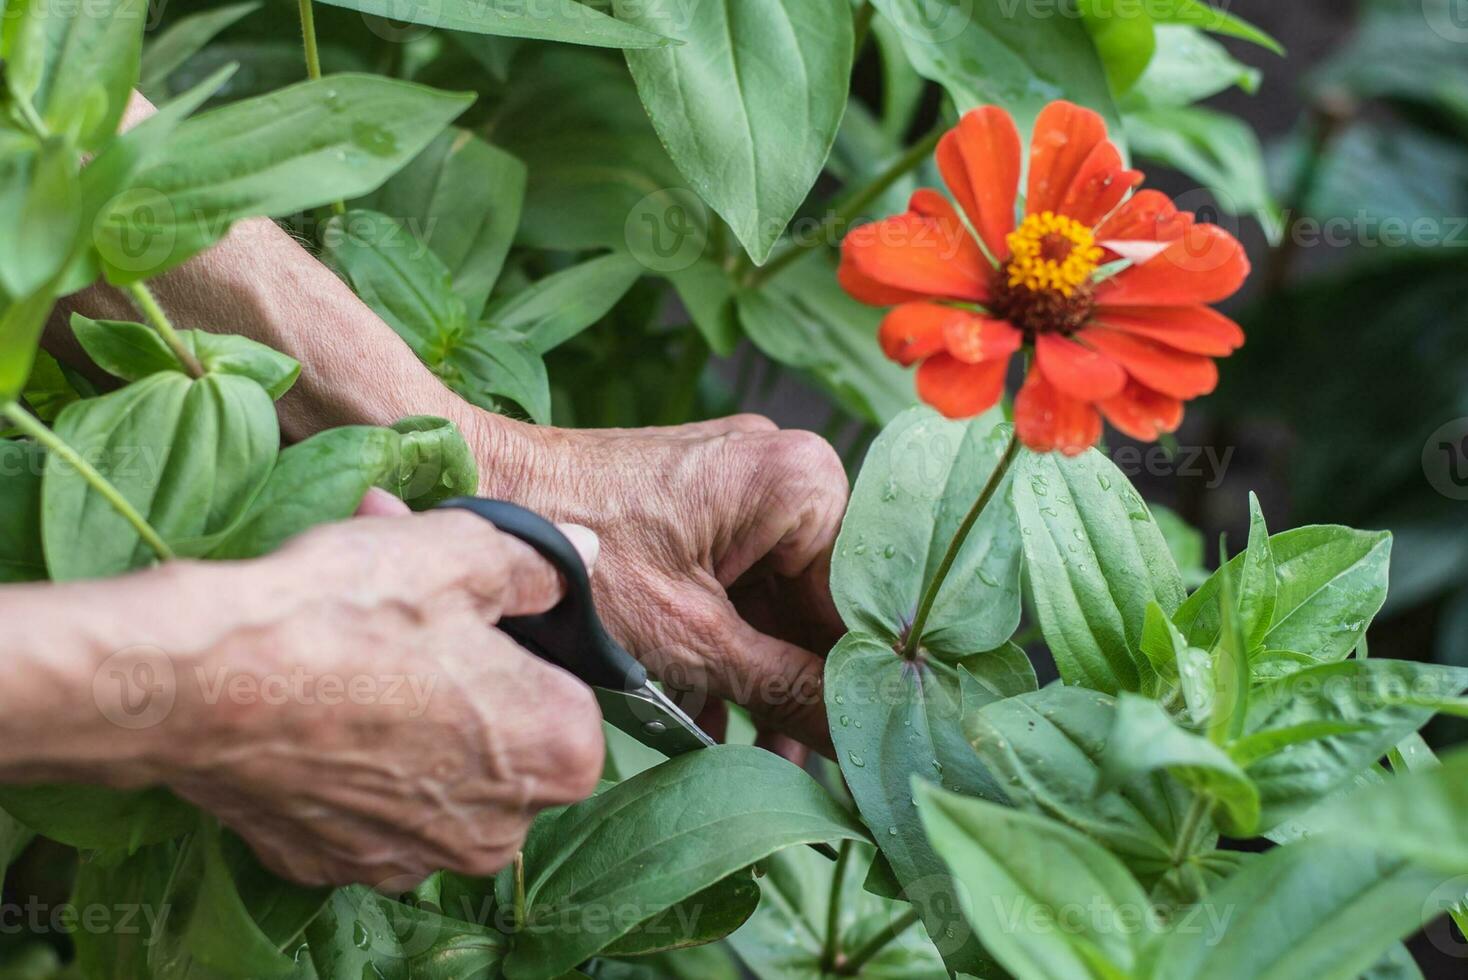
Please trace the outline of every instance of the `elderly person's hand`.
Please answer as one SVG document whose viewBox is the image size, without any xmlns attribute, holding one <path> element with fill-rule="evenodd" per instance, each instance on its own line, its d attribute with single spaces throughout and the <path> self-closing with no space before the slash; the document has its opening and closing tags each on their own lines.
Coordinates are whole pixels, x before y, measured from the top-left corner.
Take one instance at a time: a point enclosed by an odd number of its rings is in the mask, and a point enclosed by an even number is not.
<svg viewBox="0 0 1468 980">
<path fill-rule="evenodd" d="M 0 607 L 31 641 L 12 651 L 0 740 L 0 778 L 16 781 L 96 781 L 122 787 L 161 784 L 215 814 L 249 843 L 266 865 L 281 875 L 310 884 L 364 883 L 402 888 L 438 868 L 488 875 L 511 862 L 538 810 L 583 799 L 594 790 L 603 764 L 601 716 L 589 687 L 526 652 L 493 626 L 501 617 L 545 611 L 559 601 L 563 586 L 554 570 L 529 548 L 466 511 L 441 511 L 419 516 L 369 516 L 312 530 L 269 557 L 245 562 L 177 562 L 118 579 L 69 585 L 20 586 L 0 590 Z M 583 528 L 569 530 L 578 546 L 596 542 Z M 375 500 L 365 510 L 381 515 L 398 509 Z M 157 718 L 147 716 L 150 703 L 167 707 Z M 43 636 L 45 622 L 67 622 Z"/>
</svg>

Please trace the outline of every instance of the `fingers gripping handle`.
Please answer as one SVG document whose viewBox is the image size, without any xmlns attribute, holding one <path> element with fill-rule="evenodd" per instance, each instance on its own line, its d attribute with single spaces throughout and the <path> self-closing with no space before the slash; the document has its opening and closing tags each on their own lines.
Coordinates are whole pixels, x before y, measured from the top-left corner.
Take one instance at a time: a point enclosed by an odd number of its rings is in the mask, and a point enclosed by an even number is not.
<svg viewBox="0 0 1468 980">
<path fill-rule="evenodd" d="M 493 524 L 497 529 L 526 543 L 547 560 L 562 576 L 566 589 L 562 601 L 543 614 L 503 618 L 497 626 L 534 654 L 565 669 L 590 685 L 622 691 L 634 691 L 647 684 L 647 671 L 609 635 L 596 613 L 589 578 L 583 561 L 571 542 L 552 522 L 527 509 L 508 502 L 461 496 L 444 502 L 439 507 L 469 510 Z"/>
</svg>

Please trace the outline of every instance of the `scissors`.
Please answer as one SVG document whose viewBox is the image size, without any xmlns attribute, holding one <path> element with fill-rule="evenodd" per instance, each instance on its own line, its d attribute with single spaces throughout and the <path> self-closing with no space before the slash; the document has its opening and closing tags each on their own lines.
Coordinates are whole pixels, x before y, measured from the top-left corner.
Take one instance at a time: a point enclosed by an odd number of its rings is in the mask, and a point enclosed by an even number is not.
<svg viewBox="0 0 1468 980">
<path fill-rule="evenodd" d="M 589 685 L 597 697 L 604 719 L 645 745 L 671 757 L 718 744 L 675 703 L 652 684 L 645 668 L 609 635 L 596 613 L 587 569 L 575 547 L 553 523 L 530 510 L 505 501 L 461 497 L 442 502 L 438 507 L 469 510 L 532 547 L 560 573 L 565 583 L 565 596 L 554 608 L 541 614 L 501 618 L 497 627 L 534 655 L 565 669 Z M 829 844 L 818 842 L 808 845 L 832 861 L 838 854 Z"/>
</svg>

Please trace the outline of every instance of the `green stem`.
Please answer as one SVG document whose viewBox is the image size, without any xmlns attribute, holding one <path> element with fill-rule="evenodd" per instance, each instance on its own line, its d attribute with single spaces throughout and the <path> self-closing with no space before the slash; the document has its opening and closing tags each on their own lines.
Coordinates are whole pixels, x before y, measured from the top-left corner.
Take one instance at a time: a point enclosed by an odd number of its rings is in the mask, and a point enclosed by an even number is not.
<svg viewBox="0 0 1468 980">
<path fill-rule="evenodd" d="M 513 930 L 517 933 L 523 930 L 525 923 L 526 889 L 524 855 L 522 850 L 515 854 L 513 867 L 514 889 L 514 902 L 512 910 L 512 918 Z"/>
<path fill-rule="evenodd" d="M 35 108 L 29 97 L 18 93 L 12 93 L 13 103 L 18 110 L 22 122 L 38 140 L 46 140 L 50 134 L 48 127 Z"/>
<path fill-rule="evenodd" d="M 298 0 L 299 17 L 303 36 L 305 59 L 308 78 L 315 80 L 322 77 L 321 65 L 314 20 L 313 0 Z"/>
<path fill-rule="evenodd" d="M 940 123 L 918 142 L 909 148 L 870 183 L 847 198 L 835 208 L 818 233 L 794 242 L 764 266 L 753 271 L 745 283 L 751 288 L 756 288 L 812 249 L 824 243 L 830 233 L 844 228 L 872 202 L 932 153 L 946 128 Z"/>
<path fill-rule="evenodd" d="M 149 323 L 159 334 L 190 375 L 195 378 L 201 378 L 205 372 L 203 367 L 192 352 L 184 344 L 159 303 L 143 281 L 139 281 L 129 285 L 127 289 L 134 302 Z"/>
<path fill-rule="evenodd" d="M 1173 867 L 1180 867 L 1190 853 L 1192 841 L 1202 822 L 1213 809 L 1214 801 L 1205 794 L 1199 793 L 1193 800 L 1180 825 L 1172 856 Z"/>
<path fill-rule="evenodd" d="M 859 976 L 864 966 L 874 958 L 888 945 L 920 919 L 917 909 L 910 909 L 899 918 L 891 922 L 838 966 L 837 974 L 844 976 Z"/>
<path fill-rule="evenodd" d="M 999 460 L 973 505 L 956 531 L 932 579 L 922 597 L 902 650 L 902 656 L 910 660 L 915 658 L 920 646 L 926 623 L 936 598 L 968 535 L 998 488 L 1017 454 L 1019 443 L 1017 432 L 1012 435 Z"/>
<path fill-rule="evenodd" d="M 7 417 L 17 430 L 43 447 L 54 457 L 73 467 L 94 490 L 130 524 L 161 560 L 170 560 L 175 554 L 158 533 L 114 485 L 53 431 L 13 401 L 0 404 L 0 413 Z"/>
<path fill-rule="evenodd" d="M 839 952 L 839 932 L 841 908 L 841 899 L 845 874 L 853 852 L 852 841 L 842 841 L 834 870 L 827 912 L 827 926 L 821 961 L 822 971 L 829 972 L 834 970 Z"/>
</svg>

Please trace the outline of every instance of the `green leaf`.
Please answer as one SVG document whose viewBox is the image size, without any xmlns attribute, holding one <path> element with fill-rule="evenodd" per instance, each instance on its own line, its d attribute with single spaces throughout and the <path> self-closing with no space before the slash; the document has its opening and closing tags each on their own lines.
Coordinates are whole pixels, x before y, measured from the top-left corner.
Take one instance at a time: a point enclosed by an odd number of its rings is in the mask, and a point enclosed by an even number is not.
<svg viewBox="0 0 1468 980">
<path fill-rule="evenodd" d="M 93 320 L 73 312 L 70 326 L 82 348 L 100 368 L 123 380 L 135 381 L 164 371 L 182 372 L 184 367 L 160 336 L 147 325 L 124 321 Z M 188 330 L 177 332 L 182 344 L 208 372 L 245 377 L 255 381 L 277 400 L 293 386 L 301 371 L 299 362 L 260 343 L 241 336 Z"/>
<path fill-rule="evenodd" d="M 41 580 L 47 576 L 41 538 L 41 478 L 45 461 L 45 452 L 31 442 L 0 440 L 0 584 Z"/>
<path fill-rule="evenodd" d="M 1232 980 L 1241 976 L 1259 980 L 1293 980 L 1304 976 L 1324 980 L 1355 980 L 1398 940 L 1409 934 L 1436 911 L 1423 901 L 1440 881 L 1440 875 L 1386 857 L 1369 848 L 1343 846 L 1321 839 L 1277 848 L 1252 860 L 1222 885 L 1199 908 L 1191 929 L 1177 928 L 1159 944 L 1152 976 L 1159 980 Z"/>
<path fill-rule="evenodd" d="M 451 498 L 474 494 L 479 484 L 478 466 L 471 450 L 458 427 L 449 420 L 434 416 L 409 416 L 393 424 L 391 431 L 397 434 L 393 453 L 386 460 L 376 484 L 392 492 L 416 510 L 426 509 Z"/>
<path fill-rule="evenodd" d="M 17 299 L 0 309 L 0 402 L 11 400 L 23 391 L 30 374 L 46 319 L 57 296 L 49 284 L 36 292 Z"/>
<path fill-rule="evenodd" d="M 504 412 L 503 399 L 513 402 L 534 422 L 548 425 L 552 418 L 548 375 L 543 359 L 529 342 L 479 327 L 465 340 L 450 349 L 442 370 L 443 378 L 454 390 L 473 404 L 491 411 Z"/>
<path fill-rule="evenodd" d="M 884 425 L 915 402 L 910 373 L 883 356 L 873 341 L 882 313 L 847 296 L 820 256 L 813 254 L 782 271 L 776 279 L 758 291 L 744 290 L 736 296 L 739 323 L 752 342 L 771 358 L 805 373 L 853 416 Z"/>
<path fill-rule="evenodd" d="M 997 701 L 965 716 L 965 731 L 979 756 L 1015 808 L 1057 820 L 1096 840 L 1144 878 L 1154 877 L 1172 865 L 1175 842 L 1181 834 L 1180 822 L 1191 801 L 1191 794 L 1177 781 L 1160 772 L 1131 780 L 1109 791 L 1100 792 L 1102 761 L 1114 726 L 1115 704 L 1107 695 L 1078 688 L 1053 685 L 1035 692 Z"/>
<path fill-rule="evenodd" d="M 888 425 L 872 444 L 856 482 L 833 559 L 832 590 L 838 609 L 850 628 L 866 630 L 886 639 L 889 645 L 905 641 L 919 602 L 959 527 L 1003 457 L 1011 434 L 997 409 L 970 421 L 948 421 L 927 407 L 909 409 Z M 964 543 L 934 603 L 921 644 L 929 653 L 947 661 L 998 646 L 1012 635 L 1020 620 L 1020 546 L 1018 528 L 1007 500 L 1006 476 Z"/>
<path fill-rule="evenodd" d="M 1139 647 L 1147 606 L 1154 601 L 1170 613 L 1183 601 L 1182 578 L 1145 503 L 1120 471 L 1094 449 L 1076 458 L 1024 453 L 1016 461 L 1011 494 L 1020 525 L 1030 587 L 1042 631 L 1065 682 L 1111 693 L 1144 688 L 1151 666 Z"/>
<path fill-rule="evenodd" d="M 550 980 L 616 940 L 641 922 L 776 850 L 796 844 L 837 839 L 861 839 L 862 830 L 809 776 L 784 760 L 754 747 L 720 746 L 685 755 L 647 771 L 561 813 L 537 828 L 525 845 L 528 917 L 503 967 L 508 980 Z"/>
<path fill-rule="evenodd" d="M 1120 137 L 1119 117 L 1109 97 L 1105 72 L 1087 29 L 1078 17 L 1058 15 L 1057 9 L 1046 7 L 1009 7 L 994 3 L 973 3 L 968 0 L 872 0 L 877 10 L 897 28 L 912 64 L 921 75 L 943 85 L 960 112 L 985 104 L 998 104 L 1014 114 L 1022 130 L 1028 130 L 1039 111 L 1053 99 L 1067 99 L 1101 112 L 1115 140 Z"/>
<path fill-rule="evenodd" d="M 78 864 L 70 900 L 79 908 L 97 907 L 136 909 L 129 929 L 115 928 L 101 930 L 78 929 L 71 936 L 80 975 L 93 980 L 132 980 L 150 975 L 147 960 L 148 952 L 155 942 L 155 932 L 166 911 L 162 901 L 178 854 L 178 846 L 170 841 L 142 848 L 127 856 L 114 852 L 94 852 Z"/>
<path fill-rule="evenodd" d="M 450 128 L 432 141 L 411 163 L 387 182 L 380 190 L 359 202 L 360 207 L 391 215 L 428 245 L 450 272 L 453 291 L 463 300 L 470 317 L 478 317 L 498 279 L 518 225 L 525 192 L 526 167 L 509 154 L 463 129 Z"/>
<path fill-rule="evenodd" d="M 1158 0 L 1147 7 L 1153 18 L 1160 23 L 1184 24 L 1251 42 L 1282 56 L 1285 49 L 1272 37 L 1250 24 L 1220 8 L 1214 7 L 1201 0 Z"/>
<path fill-rule="evenodd" d="M 1188 106 L 1162 106 L 1129 112 L 1124 119 L 1127 139 L 1137 155 L 1154 159 L 1191 177 L 1205 187 L 1224 211 L 1236 215 L 1252 215 L 1268 227 L 1278 209 L 1272 196 L 1262 148 L 1252 128 L 1239 118 L 1207 109 Z"/>
<path fill-rule="evenodd" d="M 445 0 L 432 4 L 406 4 L 392 0 L 322 0 L 331 5 L 385 18 L 449 30 L 615 48 L 655 48 L 670 44 L 670 39 L 629 21 L 608 16 L 594 7 L 569 0 L 547 0 L 531 5 L 515 0 Z"/>
<path fill-rule="evenodd" d="M 1289 751 L 1267 756 L 1247 766 L 1247 771 L 1259 789 L 1263 812 L 1260 830 L 1266 830 L 1303 813 L 1381 758 L 1387 751 L 1423 725 L 1434 714 L 1431 708 L 1402 702 L 1402 696 L 1409 693 L 1418 697 L 1451 697 L 1468 685 L 1468 669 L 1381 659 L 1343 661 L 1304 669 L 1252 689 L 1247 734 L 1293 729 L 1308 723 L 1342 723 L 1362 728 L 1295 744 Z"/>
<path fill-rule="evenodd" d="M 1156 48 L 1153 22 L 1143 7 L 1118 5 L 1100 0 L 1080 0 L 1077 6 L 1102 62 L 1113 94 L 1119 95 L 1128 91 L 1144 72 Z"/>
<path fill-rule="evenodd" d="M 320 908 L 326 892 L 292 885 L 260 868 L 246 846 L 236 837 L 225 833 L 212 818 L 202 817 L 197 831 L 182 845 L 162 901 L 168 911 L 148 952 L 149 975 L 155 977 L 223 976 L 252 980 L 297 976 L 295 953 L 303 945 L 305 928 Z"/>
<path fill-rule="evenodd" d="M 746 926 L 730 939 L 739 956 L 763 980 L 820 980 L 831 975 L 821 967 L 837 865 L 806 848 L 793 848 L 774 854 L 763 863 L 760 906 Z M 838 930 L 839 948 L 850 954 L 897 920 L 904 910 L 903 904 L 874 896 L 863 889 L 861 870 L 872 861 L 872 847 L 858 843 L 851 846 L 840 881 Z M 926 940 L 921 924 L 914 924 L 864 965 L 861 975 L 876 980 L 928 980 L 945 975 L 945 968 L 934 947 Z"/>
<path fill-rule="evenodd" d="M 1212 704 L 1207 727 L 1208 736 L 1218 745 L 1241 736 L 1245 728 L 1250 698 L 1251 668 L 1239 613 L 1235 610 L 1234 589 L 1231 579 L 1224 578 L 1220 588 L 1220 604 L 1222 619 L 1219 639 L 1212 652 Z"/>
<path fill-rule="evenodd" d="M 140 170 L 128 191 L 114 200 L 99 221 L 100 248 L 110 281 L 121 284 L 160 274 L 221 238 L 235 220 L 256 216 L 278 217 L 372 191 L 410 160 L 473 100 L 471 95 L 442 92 L 411 83 L 369 75 L 343 74 L 295 85 L 215 109 L 183 122 L 159 148 L 159 158 Z"/>
<path fill-rule="evenodd" d="M 177 837 L 191 829 L 198 819 L 198 812 L 163 788 L 124 791 L 89 785 L 46 784 L 29 786 L 11 785 L 0 787 L 0 807 L 39 834 L 76 848 L 132 852 L 140 847 Z"/>
<path fill-rule="evenodd" d="M 30 100 L 47 130 L 86 150 L 92 150 L 115 134 L 137 75 L 148 5 L 142 0 L 102 0 L 84 7 L 59 8 L 42 0 L 16 0 L 5 13 L 6 23 L 0 53 L 7 63 L 6 84 L 16 96 Z"/>
<path fill-rule="evenodd" d="M 754 912 L 760 901 L 761 891 L 759 883 L 748 872 L 738 872 L 710 886 L 641 923 L 610 945 L 600 951 L 600 955 L 633 957 L 703 945 L 725 938 L 743 925 Z"/>
<path fill-rule="evenodd" d="M 279 448 L 279 430 L 270 396 L 256 381 L 235 375 L 213 373 L 196 380 L 175 372 L 156 373 L 111 394 L 75 403 L 63 411 L 55 423 L 55 433 L 95 467 L 179 554 L 187 556 L 206 553 L 244 512 L 269 475 Z M 73 468 L 52 457 L 47 462 L 42 491 L 42 528 L 50 576 L 57 581 L 113 575 L 150 562 L 155 556 L 136 530 Z"/>
<path fill-rule="evenodd" d="M 1352 651 L 1386 598 L 1391 536 L 1388 532 L 1367 532 L 1334 525 L 1315 525 L 1285 531 L 1269 538 L 1276 567 L 1277 593 L 1271 625 L 1262 642 L 1266 648 L 1293 651 L 1325 662 L 1341 660 Z M 1212 648 L 1219 631 L 1218 598 L 1221 569 L 1180 606 L 1172 618 L 1194 647 Z M 1226 564 L 1229 575 L 1237 575 L 1244 556 L 1239 555 Z"/>
<path fill-rule="evenodd" d="M 188 14 L 175 21 L 145 46 L 142 54 L 140 76 L 136 86 L 144 96 L 156 103 L 169 95 L 167 84 L 169 76 L 224 31 L 261 7 L 261 0 L 252 0 Z"/>
<path fill-rule="evenodd" d="M 988 772 L 968 744 L 961 724 L 966 709 L 975 710 L 983 704 L 1034 689 L 1034 673 L 1022 650 L 1011 645 L 951 663 L 926 656 L 911 662 L 896 655 L 890 641 L 855 631 L 846 635 L 829 655 L 826 670 L 825 697 L 832 738 L 846 783 L 900 885 L 909 890 L 905 898 L 915 906 L 950 966 L 969 972 L 979 971 L 987 958 L 975 945 L 960 916 L 950 880 L 924 834 L 913 806 L 910 784 L 913 779 L 932 781 L 968 793 L 1002 801 L 1006 798 L 997 777 Z"/>
<path fill-rule="evenodd" d="M 1119 860 L 1085 836 L 1057 822 L 976 799 L 969 799 L 928 786 L 919 786 L 917 806 L 934 845 L 962 884 L 963 909 L 985 944 L 1008 971 L 1019 977 L 1119 977 L 1132 974 L 1147 930 L 1155 927 L 1147 895 Z M 1078 909 L 1096 910 L 1094 915 L 1076 915 Z"/>
<path fill-rule="evenodd" d="M 1261 72 L 1234 59 L 1222 45 L 1209 38 L 1196 28 L 1182 25 L 1154 24 L 1157 48 L 1144 73 L 1120 103 L 1126 114 L 1145 107 L 1183 106 L 1202 101 L 1235 85 L 1250 95 L 1257 90 Z"/>
<path fill-rule="evenodd" d="M 1113 727 L 1102 762 L 1098 791 L 1103 792 L 1145 774 L 1164 769 L 1196 791 L 1216 799 L 1225 810 L 1214 817 L 1222 830 L 1235 838 L 1252 836 L 1259 817 L 1259 794 L 1241 767 L 1224 750 L 1207 739 L 1178 727 L 1155 701 L 1125 693 L 1118 700 Z"/>
<path fill-rule="evenodd" d="M 498 969 L 509 943 L 505 936 L 485 925 L 449 918 L 432 910 L 402 904 L 361 885 L 336 890 L 319 914 L 305 927 L 310 959 L 319 980 L 361 980 L 367 976 L 379 980 L 487 980 L 499 976 Z"/>
<path fill-rule="evenodd" d="M 1268 531 L 1257 496 L 1251 491 L 1249 495 L 1250 513 L 1250 531 L 1236 590 L 1238 614 L 1237 628 L 1243 641 L 1243 652 L 1247 653 L 1262 644 L 1272 624 L 1278 589 L 1275 561 L 1269 542 Z"/>
<path fill-rule="evenodd" d="M 484 319 L 498 328 L 512 332 L 525 339 L 536 353 L 544 354 L 572 338 L 604 317 L 646 270 L 628 254 L 614 252 L 552 274 L 515 293 L 494 302 L 485 313 Z"/>
<path fill-rule="evenodd" d="M 850 0 L 770 0 L 752 7 L 735 0 L 705 0 L 694 15 L 675 6 L 617 0 L 615 8 L 625 20 L 682 42 L 679 46 L 625 52 L 642 101 L 665 147 L 698 196 L 723 217 L 756 263 L 763 263 L 819 175 L 829 153 L 847 101 L 853 44 Z"/>
<path fill-rule="evenodd" d="M 82 195 L 76 146 L 63 138 L 51 138 L 38 145 L 28 137 L 0 131 L 0 226 L 8 229 L 0 244 L 0 294 L 21 297 L 45 288 L 60 272 L 75 253 L 82 228 Z"/>
<path fill-rule="evenodd" d="M 726 357 L 733 354 L 742 335 L 734 304 L 737 287 L 730 275 L 721 265 L 711 259 L 701 259 L 684 269 L 671 271 L 667 275 L 695 326 L 714 353 Z"/>
</svg>

